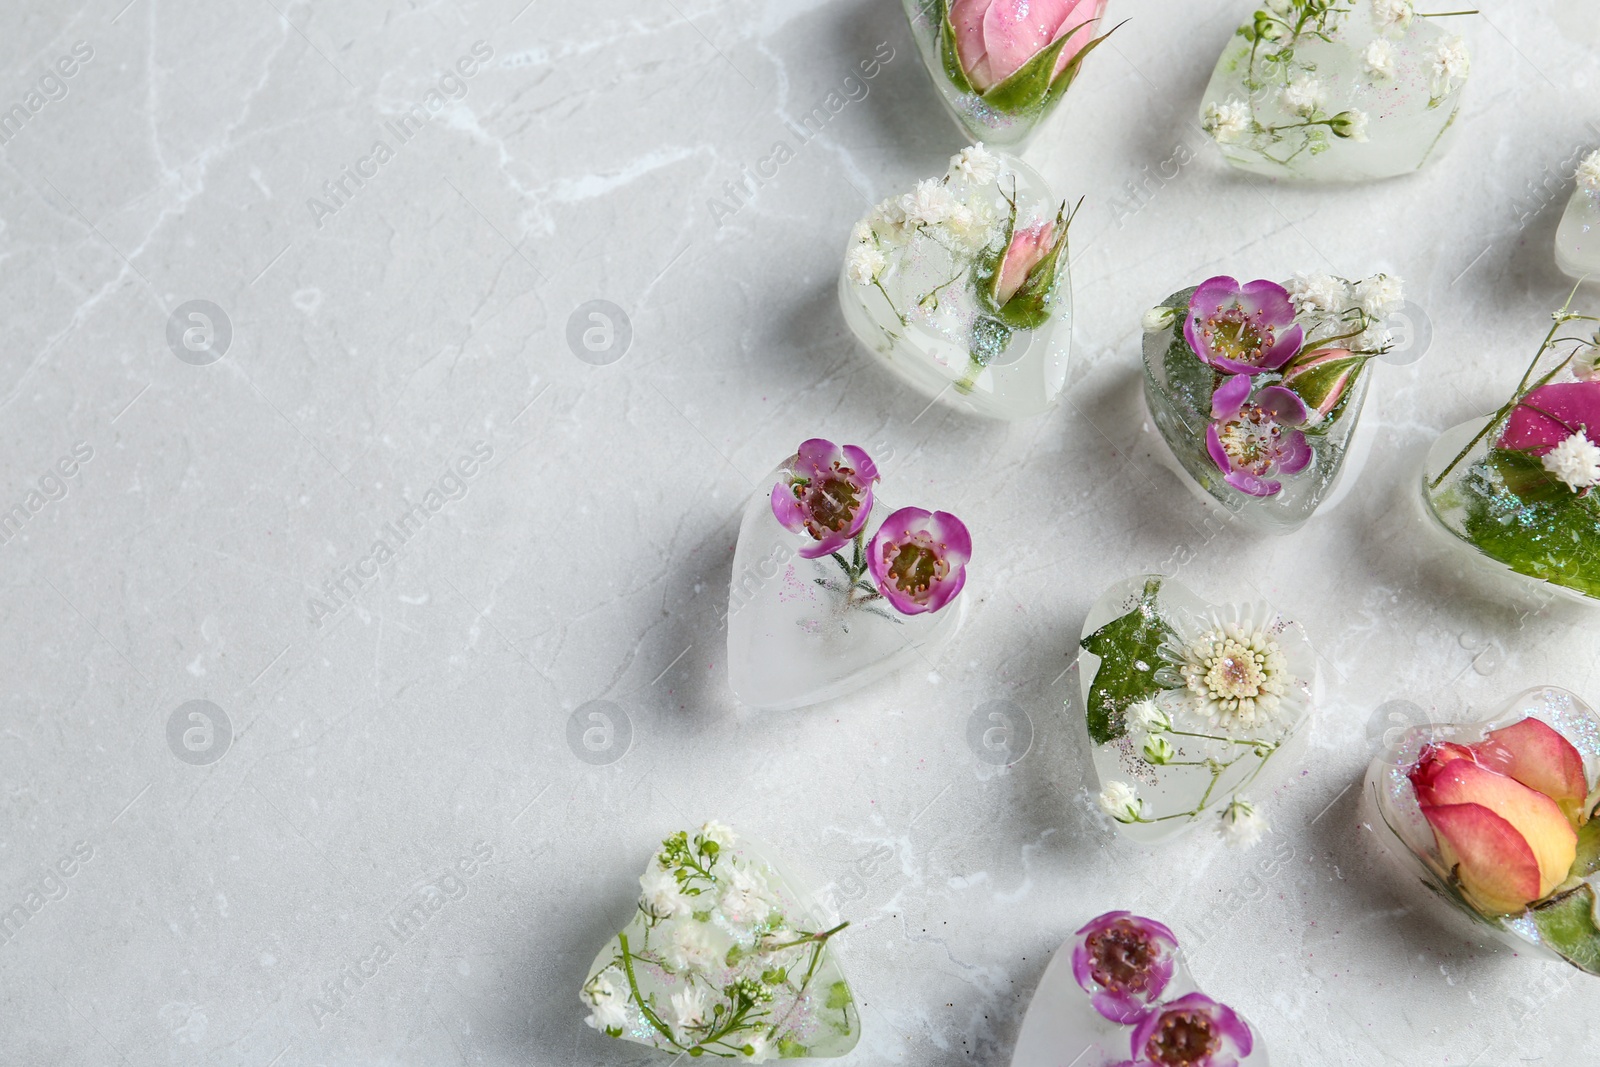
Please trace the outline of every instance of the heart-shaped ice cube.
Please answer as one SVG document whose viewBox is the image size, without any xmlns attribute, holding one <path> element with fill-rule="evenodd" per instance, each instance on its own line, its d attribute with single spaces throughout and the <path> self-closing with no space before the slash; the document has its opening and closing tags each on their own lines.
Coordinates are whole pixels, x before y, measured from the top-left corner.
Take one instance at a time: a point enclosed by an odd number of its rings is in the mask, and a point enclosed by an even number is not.
<svg viewBox="0 0 1600 1067">
<path fill-rule="evenodd" d="M 1115 584 L 1093 605 L 1083 628 L 1079 666 L 1085 720 L 1102 808 L 1128 837 L 1151 845 L 1188 830 L 1206 817 L 1227 837 L 1248 846 L 1266 827 L 1259 805 L 1248 798 L 1266 795 L 1273 781 L 1294 770 L 1303 751 L 1316 683 L 1316 656 L 1301 627 L 1265 604 L 1216 606 L 1202 600 L 1175 579 L 1144 574 Z"/>
<path fill-rule="evenodd" d="M 837 1057 L 849 1052 L 859 1040 L 860 1020 L 851 990 L 831 952 L 829 940 L 848 924 L 837 923 L 824 930 L 824 910 L 777 866 L 770 851 L 721 824 L 707 823 L 698 831 L 682 831 L 666 839 L 640 878 L 641 895 L 630 923 L 595 957 L 580 995 L 590 1012 L 588 1025 L 608 1035 L 674 1053 L 757 1062 L 780 1058 Z"/>
<path fill-rule="evenodd" d="M 1593 790 L 1600 775 L 1600 716 L 1573 692 L 1544 686 L 1519 695 L 1494 721 L 1466 724 L 1424 724 L 1401 731 L 1371 763 L 1364 782 L 1372 823 L 1411 884 L 1419 880 L 1485 931 L 1519 952 L 1561 959 L 1589 973 L 1600 974 L 1600 930 L 1595 921 L 1596 894 L 1600 889 L 1600 821 L 1593 820 Z"/>
</svg>

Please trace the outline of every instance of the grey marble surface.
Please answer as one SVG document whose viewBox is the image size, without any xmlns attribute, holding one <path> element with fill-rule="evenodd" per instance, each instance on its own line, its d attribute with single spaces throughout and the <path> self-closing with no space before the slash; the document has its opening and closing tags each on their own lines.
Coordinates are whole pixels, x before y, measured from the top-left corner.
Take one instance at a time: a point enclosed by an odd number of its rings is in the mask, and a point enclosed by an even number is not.
<svg viewBox="0 0 1600 1067">
<path fill-rule="evenodd" d="M 1054 414 L 1011 426 L 930 409 L 856 351 L 832 288 L 846 232 L 871 201 L 941 169 L 958 144 L 891 0 L 565 4 L 549 0 L 337 4 L 101 0 L 10 5 L 0 39 L 0 104 L 40 104 L 0 147 L 0 504 L 29 516 L 1 546 L 0 903 L 25 907 L 0 947 L 0 1064 L 607 1064 L 668 1062 L 585 1029 L 576 992 L 592 956 L 626 918 L 652 842 L 713 815 L 759 834 L 835 891 L 854 926 L 836 942 L 861 1004 L 865 1033 L 849 1064 L 1004 1064 L 1050 951 L 1089 915 L 1121 905 L 1178 928 L 1202 985 L 1252 1018 L 1280 1064 L 1443 1065 L 1585 1062 L 1600 981 L 1476 943 L 1415 897 L 1379 853 L 1356 789 L 1384 702 L 1409 699 L 1439 718 L 1483 715 L 1536 682 L 1599 696 L 1594 614 L 1517 603 L 1476 585 L 1416 520 L 1417 469 L 1438 432 L 1501 403 L 1567 288 L 1550 254 L 1574 150 L 1600 143 L 1600 34 L 1590 1 L 1485 0 L 1458 143 L 1428 172 L 1386 184 L 1332 189 L 1277 186 L 1228 174 L 1191 121 L 1212 62 L 1248 4 L 1111 0 L 1128 23 L 1094 59 L 1028 160 L 1086 208 L 1074 230 L 1076 342 L 1067 396 Z M 1272 540 L 1214 524 L 1159 462 L 1137 392 L 1138 315 L 1154 300 L 1216 272 L 1283 278 L 1297 269 L 1399 272 L 1432 318 L 1433 351 L 1417 366 L 1385 368 L 1373 391 L 1378 444 L 1350 499 L 1294 536 Z M 1271 798 L 1276 833 L 1249 855 L 1199 833 L 1157 855 L 1120 842 L 1088 808 L 1086 738 L 1061 706 L 1078 684 L 1070 656 L 1087 607 L 1113 579 L 1167 565 L 1208 598 L 1264 596 L 1307 625 L 1327 688 L 1305 768 Z M 811 434 L 864 444 L 908 493 L 967 518 L 976 544 L 965 629 L 935 662 L 819 708 L 750 713 L 727 692 L 721 622 L 738 513 L 762 474 Z M 1016 705 L 1028 752 L 1009 770 L 985 763 L 966 739 L 973 714 L 1002 699 Z M 599 365 L 576 358 L 567 331 L 590 300 L 622 308 L 631 327 Z M 594 700 L 611 702 L 612 748 L 593 754 L 572 719 Z M 725 192 L 784 140 L 794 156 L 738 203 Z M 798 145 L 791 124 L 842 95 L 822 134 Z M 892 55 L 869 82 L 846 81 L 880 47 Z"/>
</svg>

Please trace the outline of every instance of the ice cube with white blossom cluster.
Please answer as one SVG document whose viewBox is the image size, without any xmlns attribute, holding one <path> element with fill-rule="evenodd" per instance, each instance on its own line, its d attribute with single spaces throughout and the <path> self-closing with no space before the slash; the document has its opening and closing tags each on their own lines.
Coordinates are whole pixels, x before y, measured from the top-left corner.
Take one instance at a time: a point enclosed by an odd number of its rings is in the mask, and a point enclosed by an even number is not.
<svg viewBox="0 0 1600 1067">
<path fill-rule="evenodd" d="M 925 394 L 982 415 L 1006 419 L 1028 418 L 1052 408 L 1065 384 L 1071 332 L 1071 300 L 1067 251 L 1070 214 L 1035 171 L 1013 157 L 991 152 L 980 144 L 959 152 L 943 177 L 920 181 L 912 191 L 885 200 L 854 226 L 838 282 L 843 315 L 857 337 L 885 366 Z"/>
<path fill-rule="evenodd" d="M 1451 11 L 1434 14 L 1418 10 L 1411 0 L 1267 0 L 1227 45 L 1206 88 L 1200 112 L 1201 123 L 1233 167 L 1267 176 L 1316 181 L 1352 181 L 1383 178 L 1415 171 L 1438 154 L 1443 138 L 1456 119 L 1472 61 L 1465 41 L 1443 20 L 1471 12 Z"/>
<path fill-rule="evenodd" d="M 852 992 L 830 950 L 831 939 L 849 924 L 833 922 L 775 863 L 768 852 L 721 823 L 708 822 L 696 831 L 681 831 L 663 840 L 639 880 L 640 893 L 628 924 L 594 959 L 580 993 L 589 1026 L 606 1035 L 676 1054 L 755 1063 L 779 1059 L 840 1056 L 852 1050 L 860 1036 L 860 1019 Z"/>
</svg>

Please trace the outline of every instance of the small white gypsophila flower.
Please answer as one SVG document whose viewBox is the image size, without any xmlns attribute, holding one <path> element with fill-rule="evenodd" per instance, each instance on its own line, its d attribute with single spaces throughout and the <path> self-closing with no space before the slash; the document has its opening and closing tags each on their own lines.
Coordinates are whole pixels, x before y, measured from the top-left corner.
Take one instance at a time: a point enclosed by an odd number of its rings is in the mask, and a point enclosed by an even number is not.
<svg viewBox="0 0 1600 1067">
<path fill-rule="evenodd" d="M 1354 350 L 1362 352 L 1381 352 L 1393 343 L 1393 333 L 1384 325 L 1378 323 L 1371 326 L 1359 335 L 1352 346 Z"/>
<path fill-rule="evenodd" d="M 1098 797 L 1098 803 L 1102 811 L 1118 822 L 1127 823 L 1137 822 L 1142 815 L 1143 805 L 1133 786 L 1125 782 L 1114 780 L 1106 783 Z"/>
<path fill-rule="evenodd" d="M 980 142 L 964 148 L 950 160 L 950 173 L 961 175 L 970 185 L 983 186 L 995 181 L 999 175 L 1001 167 L 999 159 Z"/>
<path fill-rule="evenodd" d="M 627 1024 L 626 998 L 622 997 L 607 973 L 603 972 L 586 984 L 582 991 L 582 999 L 591 1006 L 592 1013 L 585 1021 L 592 1028 L 602 1031 L 624 1028 Z"/>
<path fill-rule="evenodd" d="M 1324 272 L 1294 272 L 1287 287 L 1290 297 L 1298 312 L 1314 311 L 1326 313 L 1344 310 L 1347 306 L 1348 286 L 1343 279 Z"/>
<path fill-rule="evenodd" d="M 869 217 L 869 223 L 877 235 L 897 244 L 904 239 L 907 226 L 907 218 L 899 197 L 893 197 L 880 202 Z"/>
<path fill-rule="evenodd" d="M 1600 447 L 1580 432 L 1571 435 L 1542 457 L 1541 462 L 1544 468 L 1555 476 L 1575 492 L 1600 484 Z"/>
<path fill-rule="evenodd" d="M 705 1023 L 708 1009 L 706 993 L 699 987 L 691 986 L 670 996 L 670 1008 L 673 1019 L 673 1028 L 677 1031 L 679 1043 L 686 1045 L 692 1045 L 696 1043 L 688 1033 L 691 1028 L 701 1026 Z"/>
<path fill-rule="evenodd" d="M 659 862 L 653 860 L 640 878 L 641 902 L 651 914 L 664 917 L 688 914 L 692 912 L 692 905 L 682 890 L 673 872 L 664 868 Z"/>
<path fill-rule="evenodd" d="M 1142 327 L 1145 332 L 1155 332 L 1167 329 L 1176 323 L 1181 316 L 1179 309 L 1167 307 L 1158 307 L 1147 310 L 1144 314 L 1142 320 Z"/>
<path fill-rule="evenodd" d="M 938 225 L 947 220 L 958 201 L 943 183 L 935 179 L 925 179 L 918 182 L 913 191 L 902 195 L 901 206 L 909 225 L 915 226 L 921 224 Z"/>
<path fill-rule="evenodd" d="M 851 231 L 850 240 L 852 244 L 861 244 L 870 243 L 873 239 L 873 230 L 869 219 L 861 219 L 856 222 Z"/>
<path fill-rule="evenodd" d="M 1600 331 L 1597 331 L 1593 344 L 1578 352 L 1575 356 L 1571 366 L 1574 377 L 1581 381 L 1591 381 L 1600 380 Z"/>
<path fill-rule="evenodd" d="M 1161 732 L 1171 728 L 1171 718 L 1151 699 L 1147 698 L 1131 703 L 1126 712 L 1126 721 L 1129 729 L 1150 733 Z"/>
<path fill-rule="evenodd" d="M 1382 321 L 1404 304 L 1404 281 L 1398 277 L 1381 273 L 1359 281 L 1355 287 L 1355 296 L 1362 309 L 1372 319 Z"/>
<path fill-rule="evenodd" d="M 1282 98 L 1286 107 L 1297 114 L 1309 116 L 1317 111 L 1323 101 L 1323 91 L 1320 81 L 1310 74 L 1303 74 L 1282 89 Z"/>
<path fill-rule="evenodd" d="M 1377 30 L 1384 33 L 1397 29 L 1403 31 L 1409 28 L 1415 16 L 1413 0 L 1373 0 L 1373 19 Z"/>
<path fill-rule="evenodd" d="M 1441 96 L 1448 92 L 1459 82 L 1465 80 L 1470 72 L 1471 61 L 1469 52 L 1464 38 L 1458 35 L 1441 41 L 1436 52 L 1433 70 L 1437 90 L 1436 94 Z"/>
<path fill-rule="evenodd" d="M 669 964 L 676 970 L 706 971 L 717 964 L 721 956 L 705 924 L 690 917 L 672 920 L 665 933 L 665 948 L 663 954 Z"/>
<path fill-rule="evenodd" d="M 1173 745 L 1163 737 L 1156 735 L 1151 735 L 1146 737 L 1142 747 L 1142 756 L 1148 763 L 1159 766 L 1170 762 L 1177 756 Z"/>
<path fill-rule="evenodd" d="M 732 922 L 747 926 L 763 922 L 774 909 L 774 899 L 764 877 L 758 872 L 744 865 L 733 865 L 728 877 L 724 879 L 721 900 L 722 913 Z"/>
<path fill-rule="evenodd" d="M 1600 194 L 1600 149 L 1590 153 L 1581 161 L 1576 170 L 1576 179 L 1579 187 L 1592 194 Z"/>
<path fill-rule="evenodd" d="M 743 1038 L 744 1044 L 741 1048 L 740 1055 L 746 1062 L 759 1063 L 768 1061 L 776 1057 L 771 1044 L 765 1032 L 756 1032 Z"/>
<path fill-rule="evenodd" d="M 846 267 L 848 276 L 853 283 L 860 285 L 867 285 L 877 280 L 886 263 L 884 255 L 874 246 L 867 244 L 855 244 L 849 250 L 846 257 Z"/>
<path fill-rule="evenodd" d="M 1228 843 L 1245 849 L 1257 844 L 1268 828 L 1268 821 L 1253 804 L 1244 797 L 1236 795 L 1221 812 L 1219 831 Z"/>
<path fill-rule="evenodd" d="M 1231 100 L 1221 104 L 1213 103 L 1208 106 L 1202 122 L 1203 128 L 1220 144 L 1235 144 L 1248 133 L 1251 125 L 1251 112 L 1247 103 Z"/>
<path fill-rule="evenodd" d="M 1392 42 L 1384 38 L 1377 38 L 1369 43 L 1363 54 L 1363 60 L 1367 71 L 1377 77 L 1392 78 L 1397 76 L 1396 52 Z"/>
</svg>

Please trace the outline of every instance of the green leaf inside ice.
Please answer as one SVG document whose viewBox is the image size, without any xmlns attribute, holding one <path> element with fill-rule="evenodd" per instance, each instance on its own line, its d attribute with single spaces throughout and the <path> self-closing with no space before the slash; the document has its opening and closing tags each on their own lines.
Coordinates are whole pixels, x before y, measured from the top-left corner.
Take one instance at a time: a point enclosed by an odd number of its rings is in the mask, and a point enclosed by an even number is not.
<svg viewBox="0 0 1600 1067">
<path fill-rule="evenodd" d="M 965 93 L 975 92 L 961 65 L 955 42 L 955 31 L 951 21 L 949 0 L 940 0 L 939 7 L 940 26 L 939 33 L 939 47 L 944 71 L 953 86 L 959 91 Z"/>
<path fill-rule="evenodd" d="M 1584 883 L 1572 891 L 1533 909 L 1531 914 L 1543 940 L 1547 945 L 1577 967 L 1591 974 L 1600 974 L 1600 927 L 1596 926 L 1594 913 L 1595 895 L 1593 887 Z"/>
<path fill-rule="evenodd" d="M 1464 505 L 1463 529 L 1468 539 L 1488 555 L 1522 574 L 1573 588 L 1589 596 L 1600 598 L 1600 497 L 1575 493 L 1543 468 L 1539 459 L 1522 451 L 1493 448 L 1451 490 Z"/>
<path fill-rule="evenodd" d="M 1575 860 L 1569 873 L 1569 877 L 1584 878 L 1600 869 L 1600 821 L 1592 818 L 1577 830 L 1577 847 Z"/>
<path fill-rule="evenodd" d="M 1156 602 L 1162 578 L 1153 576 L 1147 581 L 1136 605 L 1130 612 L 1106 624 L 1082 640 L 1081 647 L 1101 660 L 1092 681 L 1086 710 L 1089 734 L 1096 744 L 1106 744 L 1126 734 L 1124 714 L 1128 706 L 1137 701 L 1152 696 L 1166 688 L 1155 680 L 1160 647 L 1175 631 L 1156 611 Z"/>
</svg>

